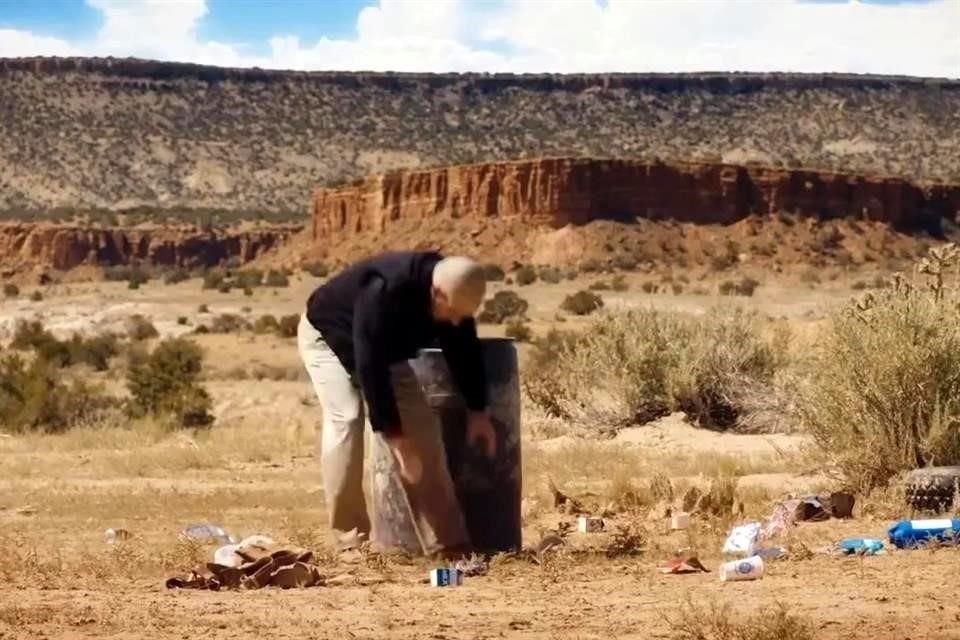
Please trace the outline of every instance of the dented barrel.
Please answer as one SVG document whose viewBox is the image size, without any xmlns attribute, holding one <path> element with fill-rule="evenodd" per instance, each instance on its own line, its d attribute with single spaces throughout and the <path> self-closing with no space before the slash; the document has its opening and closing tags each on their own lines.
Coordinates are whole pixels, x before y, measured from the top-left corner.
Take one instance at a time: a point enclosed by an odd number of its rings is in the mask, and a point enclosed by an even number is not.
<svg viewBox="0 0 960 640">
<path fill-rule="evenodd" d="M 521 417 L 518 355 L 513 339 L 483 338 L 481 343 L 487 378 L 489 410 L 497 436 L 497 451 L 494 458 L 487 458 L 481 447 L 471 446 L 466 439 L 467 410 L 465 402 L 450 374 L 445 357 L 440 349 L 424 349 L 410 363 L 429 404 L 442 426 L 448 464 L 474 548 L 480 552 L 518 551 L 522 545 L 521 500 L 522 496 L 521 441 Z M 376 438 L 371 451 L 373 478 L 371 486 L 373 513 L 373 534 L 380 544 L 419 553 L 420 546 L 416 530 L 412 522 L 405 493 L 386 446 L 378 446 Z"/>
</svg>

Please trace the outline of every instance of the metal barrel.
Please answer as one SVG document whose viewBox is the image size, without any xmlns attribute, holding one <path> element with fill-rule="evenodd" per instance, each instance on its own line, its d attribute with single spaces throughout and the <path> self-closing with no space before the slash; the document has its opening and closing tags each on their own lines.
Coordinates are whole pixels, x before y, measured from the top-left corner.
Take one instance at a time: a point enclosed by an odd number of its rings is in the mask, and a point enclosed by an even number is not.
<svg viewBox="0 0 960 640">
<path fill-rule="evenodd" d="M 481 343 L 486 372 L 490 415 L 497 434 L 497 454 L 492 460 L 479 448 L 472 446 L 466 440 L 467 412 L 465 402 L 450 374 L 445 357 L 440 349 L 424 349 L 410 363 L 427 399 L 442 427 L 448 465 L 474 548 L 479 552 L 519 551 L 522 546 L 521 500 L 522 496 L 521 433 L 521 409 L 518 358 L 514 340 L 483 337 Z M 415 527 L 411 521 L 405 493 L 396 473 L 389 450 L 374 439 L 372 450 L 372 497 L 374 536 L 381 544 L 419 553 L 420 549 Z"/>
</svg>

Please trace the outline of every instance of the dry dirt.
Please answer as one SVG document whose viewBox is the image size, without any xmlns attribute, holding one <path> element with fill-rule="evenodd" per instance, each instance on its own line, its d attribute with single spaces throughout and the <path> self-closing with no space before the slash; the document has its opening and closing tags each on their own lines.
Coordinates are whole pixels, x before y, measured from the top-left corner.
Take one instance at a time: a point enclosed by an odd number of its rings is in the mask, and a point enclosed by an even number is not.
<svg viewBox="0 0 960 640">
<path fill-rule="evenodd" d="M 783 540 L 793 557 L 769 563 L 762 581 L 721 584 L 717 573 L 723 536 L 733 522 L 767 516 L 783 495 L 828 489 L 830 481 L 815 472 L 801 435 L 747 436 L 706 432 L 691 426 L 678 414 L 603 441 L 543 436 L 545 417 L 524 406 L 524 543 L 536 544 L 542 533 L 574 518 L 554 510 L 546 482 L 550 477 L 566 492 L 598 505 L 624 498 L 632 489 L 643 493 L 653 477 L 668 476 L 677 490 L 721 477 L 736 477 L 743 516 L 697 517 L 687 532 L 671 532 L 661 504 L 648 499 L 640 509 L 608 518 L 606 533 L 569 535 L 567 548 L 538 565 L 522 559 L 497 558 L 487 576 L 467 578 L 462 588 L 437 590 L 425 583 L 428 565 L 369 554 L 354 563 L 336 561 L 325 554 L 323 502 L 314 442 L 319 413 L 300 371 L 293 340 L 244 334 L 200 336 L 208 355 L 207 384 L 214 397 L 218 425 L 209 432 L 170 434 L 149 423 L 85 428 L 60 436 L 0 437 L 0 540 L 6 557 L 0 567 L 0 638 L 393 638 L 688 638 L 672 627 L 682 619 L 704 615 L 698 608 L 730 603 L 729 620 L 737 624 L 762 606 L 784 603 L 791 613 L 810 624 L 814 638 L 960 638 L 960 605 L 953 596 L 958 557 L 951 549 L 896 552 L 873 558 L 835 558 L 819 551 L 847 535 L 883 537 L 890 521 L 908 514 L 895 503 L 860 499 L 853 520 L 802 524 Z M 195 279 L 172 287 L 153 282 L 133 292 L 114 282 L 48 287 L 43 303 L 3 301 L 0 323 L 41 311 L 52 330 L 111 326 L 131 312 L 144 313 L 166 334 L 184 330 L 177 317 L 199 322 L 198 306 L 249 315 L 296 313 L 315 280 L 305 276 L 284 290 L 257 289 L 253 297 L 204 291 Z M 221 523 L 237 536 L 261 533 L 320 551 L 327 586 L 300 591 L 205 592 L 165 590 L 163 581 L 208 558 L 213 549 L 178 542 L 178 531 L 200 520 Z M 798 330 L 812 330 L 824 309 L 853 294 L 848 277 L 818 285 L 771 281 L 743 303 L 776 317 L 786 317 Z M 628 293 L 605 292 L 609 305 L 651 304 L 703 313 L 719 300 L 710 295 L 643 294 L 638 285 L 649 276 L 633 273 Z M 553 324 L 562 296 L 585 285 L 585 281 L 524 287 L 536 332 Z M 710 574 L 664 575 L 656 567 L 680 547 L 695 547 Z M 644 532 L 639 554 L 608 558 L 601 552 L 618 524 Z M 288 371 L 290 380 L 237 380 L 231 372 L 254 361 Z M 135 537 L 117 547 L 104 543 L 106 527 L 126 527 Z M 483 327 L 492 336 L 503 329 Z"/>
</svg>

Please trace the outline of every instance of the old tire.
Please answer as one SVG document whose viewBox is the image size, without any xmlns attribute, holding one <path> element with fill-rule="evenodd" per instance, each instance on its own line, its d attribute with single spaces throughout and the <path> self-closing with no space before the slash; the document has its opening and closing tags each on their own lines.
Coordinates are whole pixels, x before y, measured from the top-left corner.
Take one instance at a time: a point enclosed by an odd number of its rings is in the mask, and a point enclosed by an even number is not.
<svg viewBox="0 0 960 640">
<path fill-rule="evenodd" d="M 953 506 L 954 496 L 960 485 L 960 466 L 946 466 L 917 469 L 910 472 L 906 479 L 906 494 L 908 503 L 915 509 L 928 511 L 941 512 L 949 509 Z"/>
</svg>

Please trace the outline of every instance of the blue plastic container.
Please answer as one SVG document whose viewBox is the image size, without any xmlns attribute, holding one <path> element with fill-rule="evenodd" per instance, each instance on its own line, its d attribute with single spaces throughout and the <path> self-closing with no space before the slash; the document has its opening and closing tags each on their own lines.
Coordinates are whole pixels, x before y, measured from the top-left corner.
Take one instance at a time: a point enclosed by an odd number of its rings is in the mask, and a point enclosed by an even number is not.
<svg viewBox="0 0 960 640">
<path fill-rule="evenodd" d="M 847 555 L 857 554 L 870 555 L 875 555 L 882 552 L 884 548 L 884 544 L 881 540 L 869 538 L 849 538 L 841 541 L 837 546 Z"/>
<path fill-rule="evenodd" d="M 908 520 L 902 520 L 892 525 L 888 530 L 889 541 L 899 549 L 916 547 L 931 540 L 935 540 L 942 543 L 954 544 L 960 537 L 960 519 L 948 519 Z"/>
</svg>

